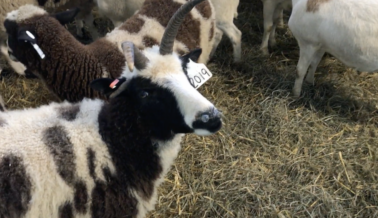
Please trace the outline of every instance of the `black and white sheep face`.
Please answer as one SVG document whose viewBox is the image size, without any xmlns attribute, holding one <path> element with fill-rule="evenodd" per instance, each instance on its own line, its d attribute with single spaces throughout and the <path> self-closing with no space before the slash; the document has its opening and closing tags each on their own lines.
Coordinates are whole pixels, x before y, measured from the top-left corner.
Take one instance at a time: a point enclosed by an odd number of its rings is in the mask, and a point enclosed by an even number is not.
<svg viewBox="0 0 378 218">
<path fill-rule="evenodd" d="M 125 81 L 119 88 L 123 90 L 114 98 L 119 98 L 126 97 L 132 101 L 138 111 L 140 112 L 141 118 L 146 120 L 153 125 L 152 129 L 156 129 L 156 132 L 188 133 L 193 132 L 199 135 L 209 135 L 219 130 L 222 124 L 220 112 L 204 97 L 191 85 L 186 74 L 183 69 L 188 61 L 181 59 L 190 58 L 190 54 L 180 59 L 176 54 L 166 55 L 160 55 L 157 46 L 150 49 L 147 49 L 143 52 L 147 59 L 149 60 L 144 69 L 137 69 L 132 72 L 125 70 L 123 74 Z M 112 81 L 105 79 L 100 79 L 107 82 L 101 87 L 108 87 Z M 111 94 L 111 90 L 105 88 L 100 91 L 108 92 L 104 94 Z M 198 55 L 198 51 L 194 52 Z"/>
</svg>

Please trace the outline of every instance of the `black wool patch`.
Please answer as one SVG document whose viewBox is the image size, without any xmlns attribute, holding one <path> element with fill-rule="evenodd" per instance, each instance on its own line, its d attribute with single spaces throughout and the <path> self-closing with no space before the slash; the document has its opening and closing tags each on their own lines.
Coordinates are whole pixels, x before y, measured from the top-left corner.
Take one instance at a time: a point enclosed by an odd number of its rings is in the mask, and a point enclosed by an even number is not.
<svg viewBox="0 0 378 218">
<path fill-rule="evenodd" d="M 90 148 L 88 148 L 87 151 L 87 158 L 88 162 L 89 172 L 91 176 L 94 180 L 96 179 L 96 175 L 95 168 L 96 168 L 95 161 L 95 155 L 96 155 L 94 151 Z"/>
<path fill-rule="evenodd" d="M 73 146 L 64 127 L 60 126 L 55 126 L 46 129 L 43 133 L 43 137 L 42 139 L 44 143 L 49 149 L 54 159 L 58 172 L 63 179 L 68 183 L 66 184 L 73 185 L 74 179 L 76 169 L 74 161 L 75 157 L 73 151 Z"/>
<path fill-rule="evenodd" d="M 137 203 L 137 199 L 129 193 L 129 191 L 123 182 L 119 180 L 116 176 L 112 176 L 109 169 L 103 169 L 106 183 L 101 181 L 97 181 L 91 195 L 92 199 L 91 209 L 91 213 L 92 217 L 127 217 L 129 218 L 134 217 L 138 214 Z"/>
<path fill-rule="evenodd" d="M 40 6 L 44 6 L 48 0 L 38 0 L 39 7 Z M 54 0 L 55 4 L 56 2 L 55 1 L 57 0 Z"/>
<path fill-rule="evenodd" d="M 59 209 L 59 218 L 73 218 L 74 216 L 72 204 L 68 202 L 66 202 L 66 203 L 60 206 Z"/>
<path fill-rule="evenodd" d="M 75 185 L 74 204 L 76 211 L 79 213 L 85 214 L 87 211 L 88 196 L 88 192 L 86 184 L 82 181 L 78 181 L 80 182 L 76 182 Z"/>
<path fill-rule="evenodd" d="M 59 117 L 68 121 L 72 121 L 76 119 L 78 112 L 79 114 L 80 109 L 80 105 L 76 104 L 74 105 L 67 106 L 63 106 L 59 108 L 58 109 Z"/>
<path fill-rule="evenodd" d="M 31 199 L 31 192 L 32 184 L 30 178 L 27 174 L 21 158 L 13 155 L 9 155 L 3 157 L 0 161 L 0 217 L 22 217 L 27 211 L 29 207 L 29 202 Z"/>
</svg>

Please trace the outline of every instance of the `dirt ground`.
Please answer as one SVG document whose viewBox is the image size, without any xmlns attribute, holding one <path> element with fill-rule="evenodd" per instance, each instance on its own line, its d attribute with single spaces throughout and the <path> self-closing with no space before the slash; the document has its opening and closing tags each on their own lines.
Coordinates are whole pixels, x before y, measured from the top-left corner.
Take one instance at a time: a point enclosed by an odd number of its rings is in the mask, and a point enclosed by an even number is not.
<svg viewBox="0 0 378 218">
<path fill-rule="evenodd" d="M 243 34 L 243 60 L 241 64 L 232 64 L 232 44 L 226 39 L 222 41 L 215 56 L 208 65 L 213 74 L 213 78 L 200 88 L 200 92 L 212 101 L 224 113 L 224 128 L 218 133 L 207 138 L 188 134 L 182 144 L 182 150 L 160 189 L 156 210 L 149 214 L 149 218 L 176 217 L 215 217 L 219 218 L 238 217 L 344 217 L 378 217 L 378 164 L 377 159 L 378 109 L 378 74 L 358 72 L 346 67 L 330 55 L 326 55 L 317 70 L 315 77 L 315 85 L 304 84 L 302 96 L 298 99 L 292 97 L 290 93 L 294 83 L 296 65 L 298 58 L 298 46 L 287 27 L 278 30 L 277 47 L 272 49 L 270 57 L 263 57 L 258 50 L 262 35 L 262 4 L 260 0 L 241 0 L 239 7 L 239 16 L 235 23 Z M 0 80 L 0 90 L 9 109 L 34 107 L 55 100 L 37 79 L 29 80 L 12 74 Z M 111 28 L 108 21 L 98 18 L 96 22 L 104 33 Z M 285 12 L 285 22 L 287 22 L 290 12 Z"/>
</svg>

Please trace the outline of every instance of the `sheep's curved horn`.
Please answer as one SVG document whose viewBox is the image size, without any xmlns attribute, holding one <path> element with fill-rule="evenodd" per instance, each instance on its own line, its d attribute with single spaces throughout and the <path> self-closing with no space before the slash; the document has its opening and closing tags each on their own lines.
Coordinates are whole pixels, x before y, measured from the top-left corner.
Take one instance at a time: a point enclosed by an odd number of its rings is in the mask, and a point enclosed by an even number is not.
<svg viewBox="0 0 378 218">
<path fill-rule="evenodd" d="M 125 56 L 126 62 L 128 67 L 131 72 L 134 70 L 134 66 L 139 70 L 145 69 L 147 64 L 149 61 L 147 57 L 131 42 L 130 41 L 126 41 L 121 44 L 121 46 Z"/>
<path fill-rule="evenodd" d="M 205 0 L 189 0 L 186 4 L 182 5 L 175 13 L 170 20 L 167 26 L 161 41 L 161 43 L 159 51 L 161 55 L 171 54 L 173 50 L 174 39 L 175 39 L 179 28 L 185 17 L 193 8 L 195 6 Z"/>
</svg>

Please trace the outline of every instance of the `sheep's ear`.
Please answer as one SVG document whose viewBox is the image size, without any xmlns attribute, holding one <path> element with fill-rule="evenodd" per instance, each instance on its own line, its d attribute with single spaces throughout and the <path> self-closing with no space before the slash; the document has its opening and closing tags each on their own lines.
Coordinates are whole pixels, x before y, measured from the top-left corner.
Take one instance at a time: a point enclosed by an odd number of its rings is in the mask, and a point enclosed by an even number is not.
<svg viewBox="0 0 378 218">
<path fill-rule="evenodd" d="M 96 91 L 108 97 L 117 91 L 126 80 L 125 78 L 113 79 L 105 78 L 101 78 L 95 80 L 90 83 L 90 87 Z"/>
<path fill-rule="evenodd" d="M 196 48 L 198 49 L 195 49 L 189 52 L 189 53 L 182 56 L 181 57 L 182 61 L 186 63 L 188 63 L 190 58 L 193 62 L 197 62 L 202 52 L 202 49 L 200 48 Z"/>
<path fill-rule="evenodd" d="M 79 13 L 80 9 L 79 8 L 75 8 L 62 12 L 51 15 L 54 17 L 63 25 L 67 24 L 74 21 L 75 18 L 78 13 Z"/>
<path fill-rule="evenodd" d="M 37 43 L 36 42 L 36 36 L 30 31 L 24 28 L 18 31 L 18 37 L 17 37 L 19 41 L 25 42 L 29 42 L 33 44 Z"/>
</svg>

